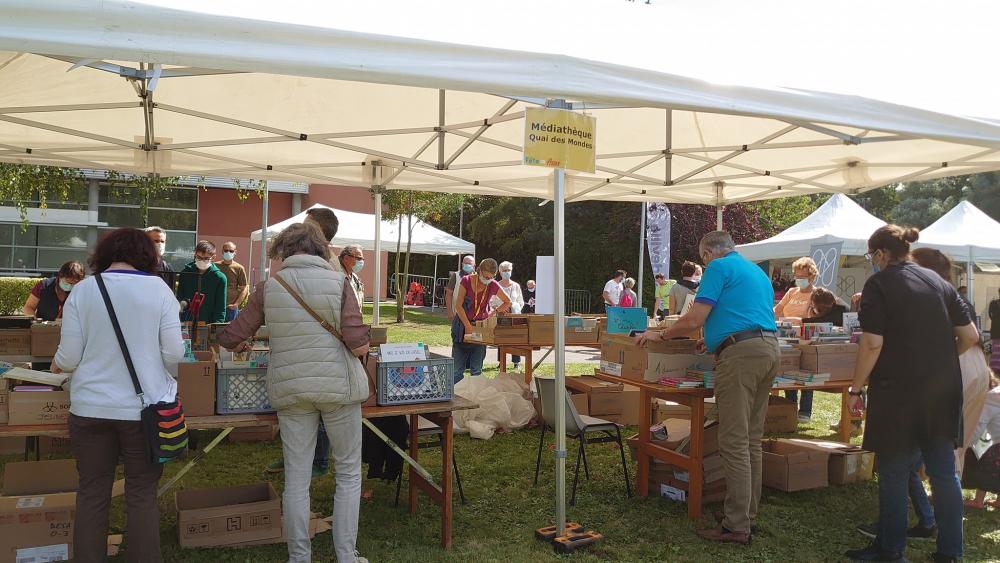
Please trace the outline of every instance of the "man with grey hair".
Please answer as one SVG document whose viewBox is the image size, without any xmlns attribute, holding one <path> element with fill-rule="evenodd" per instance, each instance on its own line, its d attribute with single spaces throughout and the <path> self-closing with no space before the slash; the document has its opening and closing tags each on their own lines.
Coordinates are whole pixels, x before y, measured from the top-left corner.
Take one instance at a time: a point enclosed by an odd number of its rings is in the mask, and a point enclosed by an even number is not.
<svg viewBox="0 0 1000 563">
<path fill-rule="evenodd" d="M 349 244 L 343 248 L 339 255 L 339 263 L 345 275 L 349 280 L 358 300 L 359 306 L 364 303 L 364 285 L 358 275 L 363 270 L 365 263 L 363 250 L 361 246 L 356 244 Z"/>
<path fill-rule="evenodd" d="M 144 231 L 153 244 L 159 258 L 159 262 L 157 266 L 157 274 L 170 287 L 172 291 L 176 291 L 176 279 L 177 275 L 165 260 L 164 258 L 167 236 L 166 230 L 158 226 L 148 226 Z"/>
<path fill-rule="evenodd" d="M 704 347 L 716 357 L 715 393 L 719 414 L 719 445 L 724 467 L 727 490 L 723 514 L 717 515 L 718 527 L 697 532 L 705 540 L 749 545 L 757 514 L 761 491 L 762 450 L 761 443 L 769 393 L 779 364 L 780 356 L 773 313 L 773 287 L 763 270 L 739 254 L 729 232 L 715 231 L 704 236 L 699 243 L 699 256 L 707 266 L 691 310 L 664 332 L 646 332 L 640 338 L 640 343 L 670 339 L 704 327 Z"/>
<path fill-rule="evenodd" d="M 455 315 L 455 302 L 456 289 L 461 278 L 472 273 L 475 269 L 475 257 L 468 255 L 462 258 L 461 271 L 457 272 L 454 271 L 449 273 L 449 279 L 445 291 L 445 305 L 449 319 L 453 319 Z"/>
</svg>

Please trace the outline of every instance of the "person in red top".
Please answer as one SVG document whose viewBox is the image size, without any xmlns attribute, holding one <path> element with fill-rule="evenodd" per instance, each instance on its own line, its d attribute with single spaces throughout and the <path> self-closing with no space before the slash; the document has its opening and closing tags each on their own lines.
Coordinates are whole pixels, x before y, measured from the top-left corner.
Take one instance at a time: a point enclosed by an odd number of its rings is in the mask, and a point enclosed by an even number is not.
<svg viewBox="0 0 1000 563">
<path fill-rule="evenodd" d="M 465 343 L 465 335 L 475 332 L 475 322 L 489 318 L 495 312 L 505 312 L 510 310 L 511 301 L 498 282 L 494 279 L 499 268 L 497 262 L 490 258 L 482 261 L 476 271 L 462 278 L 457 288 L 455 314 L 452 324 L 452 355 L 454 362 L 454 375 L 456 383 L 464 377 L 464 371 L 468 368 L 473 376 L 481 375 L 486 352 L 485 344 Z M 493 310 L 490 301 L 496 295 L 503 303 Z"/>
<path fill-rule="evenodd" d="M 54 321 L 61 318 L 63 305 L 73 287 L 85 277 L 85 270 L 81 263 L 76 261 L 70 261 L 62 265 L 56 276 L 40 280 L 33 288 L 23 307 L 23 314 L 44 321 Z"/>
</svg>

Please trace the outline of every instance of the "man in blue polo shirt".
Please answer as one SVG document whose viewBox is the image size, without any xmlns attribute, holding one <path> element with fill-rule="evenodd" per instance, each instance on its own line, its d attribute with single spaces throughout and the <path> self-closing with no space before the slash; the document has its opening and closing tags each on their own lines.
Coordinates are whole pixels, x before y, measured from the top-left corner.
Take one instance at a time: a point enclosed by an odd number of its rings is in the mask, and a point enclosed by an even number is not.
<svg viewBox="0 0 1000 563">
<path fill-rule="evenodd" d="M 724 466 L 727 489 L 723 515 L 719 515 L 719 526 L 697 532 L 702 538 L 712 541 L 749 544 L 761 493 L 762 448 L 761 443 L 769 394 L 780 360 L 773 310 L 773 288 L 764 271 L 736 252 L 733 240 L 728 232 L 717 231 L 706 234 L 700 241 L 699 252 L 706 269 L 690 311 L 663 333 L 647 332 L 640 337 L 640 343 L 669 339 L 704 327 L 704 347 L 716 356 L 715 394 L 719 412 L 719 444 Z"/>
</svg>

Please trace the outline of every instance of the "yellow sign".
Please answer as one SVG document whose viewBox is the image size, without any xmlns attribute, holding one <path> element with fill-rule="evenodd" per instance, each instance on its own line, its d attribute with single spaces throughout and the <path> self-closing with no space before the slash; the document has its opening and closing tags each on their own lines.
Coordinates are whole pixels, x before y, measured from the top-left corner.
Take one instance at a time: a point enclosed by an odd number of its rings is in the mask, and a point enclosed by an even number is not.
<svg viewBox="0 0 1000 563">
<path fill-rule="evenodd" d="M 596 142 L 595 138 L 596 118 L 567 110 L 543 108 L 528 108 L 525 112 L 525 133 L 523 155 L 523 164 L 568 169 L 591 173 L 595 173 L 596 159 Z"/>
</svg>

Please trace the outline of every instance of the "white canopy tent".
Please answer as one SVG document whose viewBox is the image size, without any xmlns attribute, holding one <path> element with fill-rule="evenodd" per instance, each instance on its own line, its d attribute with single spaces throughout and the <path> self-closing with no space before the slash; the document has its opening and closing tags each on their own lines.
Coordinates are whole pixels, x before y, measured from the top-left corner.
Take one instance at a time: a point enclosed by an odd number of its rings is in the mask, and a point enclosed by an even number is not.
<svg viewBox="0 0 1000 563">
<path fill-rule="evenodd" d="M 867 251 L 867 240 L 875 231 L 886 223 L 872 215 L 846 195 L 836 194 L 805 218 L 772 238 L 737 246 L 740 253 L 749 259 L 755 261 L 806 256 L 810 254 L 812 245 L 843 242 L 842 254 L 848 256 L 863 256 Z"/>
<path fill-rule="evenodd" d="M 0 161 L 173 175 L 207 175 L 359 185 L 372 189 L 379 217 L 382 192 L 393 189 L 536 197 L 554 200 L 555 296 L 556 326 L 562 326 L 564 310 L 564 211 L 566 202 L 589 200 L 658 201 L 715 205 L 820 192 L 860 193 L 889 183 L 1000 169 L 1000 125 L 984 121 L 950 116 L 855 97 L 785 89 L 768 90 L 714 85 L 677 76 L 559 56 L 462 46 L 177 11 L 112 0 L 0 0 L 0 91 Z M 533 104 L 592 113 L 597 119 L 597 171 L 591 174 L 522 166 L 523 112 Z M 564 337 L 556 330 L 556 527 L 565 524 Z"/>
<path fill-rule="evenodd" d="M 922 230 L 918 242 L 913 246 L 936 248 L 954 261 L 965 263 L 967 278 L 968 300 L 973 301 L 975 270 L 975 262 L 994 263 L 1000 262 L 1000 224 L 968 201 L 962 201 L 948 212 L 928 227 Z"/>
<path fill-rule="evenodd" d="M 437 256 L 442 255 L 475 254 L 475 245 L 414 218 L 410 252 Z M 346 211 L 319 204 L 315 204 L 308 209 L 321 208 L 331 209 L 335 212 L 340 223 L 337 236 L 331 241 L 334 246 L 343 247 L 350 244 L 356 244 L 367 250 L 373 250 L 377 247 L 374 239 L 376 215 Z M 406 245 L 407 216 L 391 221 L 382 220 L 380 244 L 385 248 L 396 245 L 399 225 L 403 224 L 402 241 Z M 308 210 L 267 227 L 267 239 L 273 238 L 290 225 L 301 223 L 305 220 Z M 262 230 L 256 230 L 250 236 L 251 242 L 259 242 L 262 238 Z"/>
</svg>

